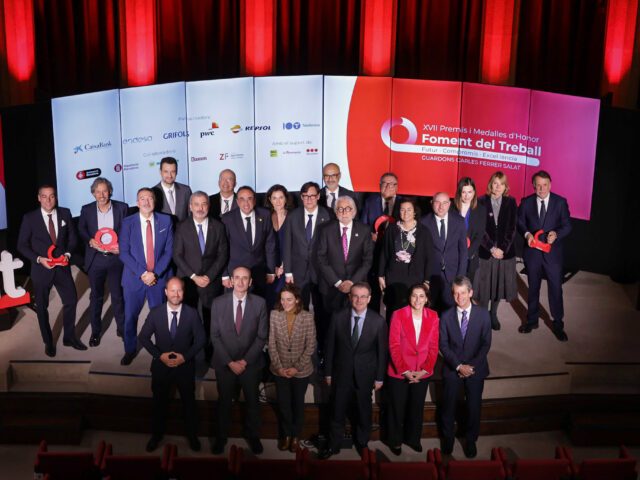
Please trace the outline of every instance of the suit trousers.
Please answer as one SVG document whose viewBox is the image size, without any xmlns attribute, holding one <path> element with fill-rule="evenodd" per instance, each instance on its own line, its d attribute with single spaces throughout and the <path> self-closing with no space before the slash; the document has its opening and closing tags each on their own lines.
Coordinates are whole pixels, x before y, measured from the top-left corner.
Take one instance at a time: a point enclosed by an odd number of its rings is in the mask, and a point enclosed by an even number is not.
<svg viewBox="0 0 640 480">
<path fill-rule="evenodd" d="M 294 377 L 290 378 L 281 377 L 276 375 L 275 377 L 277 399 L 280 418 L 280 437 L 300 437 L 304 421 L 304 415 L 305 395 L 309 381 L 309 377 L 298 378 Z"/>
<path fill-rule="evenodd" d="M 313 311 L 316 328 L 317 344 L 319 346 L 324 345 L 326 331 L 328 327 L 330 316 L 326 314 L 324 310 L 323 299 L 319 291 L 318 285 L 311 282 L 307 282 L 302 285 L 298 285 L 300 289 L 304 307 L 305 310 L 310 311 L 310 304 L 313 303 Z"/>
<path fill-rule="evenodd" d="M 153 395 L 152 412 L 152 434 L 157 437 L 162 437 L 166 429 L 166 420 L 171 391 L 171 387 L 175 385 L 179 392 L 183 408 L 186 434 L 190 438 L 197 437 L 197 408 L 195 398 L 195 373 L 192 364 L 185 364 L 171 369 L 163 364 L 154 367 L 152 374 L 152 391 Z"/>
<path fill-rule="evenodd" d="M 345 423 L 350 406 L 355 406 L 355 411 L 351 417 L 355 423 L 355 427 L 352 421 L 352 434 L 355 444 L 362 447 L 367 446 L 370 436 L 372 421 L 372 393 L 373 385 L 363 388 L 358 388 L 354 381 L 346 385 L 335 384 L 332 391 L 333 403 L 333 412 L 330 425 L 330 447 L 335 450 L 339 450 L 344 436 Z"/>
<path fill-rule="evenodd" d="M 428 380 L 423 380 L 417 383 L 410 383 L 406 380 L 388 376 L 386 387 L 388 398 L 387 422 L 388 432 L 387 436 L 389 445 L 396 447 L 404 443 L 408 445 L 419 445 L 422 434 L 424 404 L 429 382 Z"/>
<path fill-rule="evenodd" d="M 455 305 L 451 290 L 451 282 L 449 282 L 445 276 L 444 270 L 440 272 L 440 273 L 432 277 L 430 283 L 430 289 L 433 294 L 430 298 L 432 298 L 434 303 L 434 309 L 440 314 Z"/>
<path fill-rule="evenodd" d="M 538 258 L 533 258 L 525 262 L 528 278 L 528 300 L 527 325 L 537 325 L 539 321 L 540 308 L 539 303 L 540 292 L 543 275 L 547 277 L 548 292 L 550 311 L 555 328 L 564 329 L 563 315 L 564 317 L 562 284 L 563 274 L 562 264 L 547 261 L 547 259 L 543 257 L 544 253 L 533 252 Z"/>
<path fill-rule="evenodd" d="M 105 279 L 108 283 L 117 331 L 124 332 L 124 306 L 121 282 L 123 265 L 117 256 L 111 255 L 106 256 L 98 253 L 94 258 L 88 271 L 88 275 L 91 289 L 90 298 L 91 324 L 92 335 L 100 337 L 102 330 L 102 309 L 104 301 L 104 291 Z"/>
<path fill-rule="evenodd" d="M 248 365 L 244 372 L 239 375 L 234 374 L 228 367 L 215 368 L 216 378 L 218 389 L 218 438 L 223 439 L 228 438 L 231 421 L 231 412 L 233 400 L 239 387 L 244 395 L 246 409 L 243 427 L 243 437 L 248 438 L 259 438 L 261 420 L 259 408 L 259 386 L 262 372 L 262 368 Z"/>
<path fill-rule="evenodd" d="M 42 338 L 45 345 L 54 345 L 52 331 L 50 326 L 48 309 L 50 292 L 52 287 L 55 287 L 61 299 L 63 306 L 63 340 L 70 341 L 75 338 L 75 324 L 77 300 L 77 294 L 70 267 L 54 267 L 49 278 L 44 278 L 40 275 L 31 273 L 35 291 L 36 311 L 39 325 Z"/>
<path fill-rule="evenodd" d="M 164 293 L 165 281 L 159 279 L 157 284 L 151 287 L 144 286 L 142 290 L 130 290 L 124 289 L 125 313 L 124 338 L 125 353 L 135 353 L 137 349 L 137 328 L 139 315 L 144 305 L 145 299 L 148 300 L 149 308 L 151 309 L 163 303 L 164 297 Z"/>
<path fill-rule="evenodd" d="M 484 383 L 484 378 L 474 376 L 464 379 L 457 376 L 449 375 L 443 377 L 443 395 L 441 407 L 442 432 L 445 439 L 454 439 L 454 423 L 458 396 L 461 386 L 464 390 L 466 399 L 467 429 L 465 435 L 467 441 L 475 442 L 479 434 L 481 406 Z"/>
</svg>

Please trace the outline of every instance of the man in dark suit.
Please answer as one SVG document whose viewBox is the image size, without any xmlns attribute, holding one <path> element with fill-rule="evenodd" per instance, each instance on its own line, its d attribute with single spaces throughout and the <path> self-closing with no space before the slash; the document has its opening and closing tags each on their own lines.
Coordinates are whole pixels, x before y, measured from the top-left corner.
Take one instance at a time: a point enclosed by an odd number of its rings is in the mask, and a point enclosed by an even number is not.
<svg viewBox="0 0 640 480">
<path fill-rule="evenodd" d="M 174 236 L 173 253 L 173 259 L 177 267 L 177 276 L 181 277 L 185 283 L 185 303 L 196 309 L 200 299 L 202 306 L 202 316 L 207 340 L 210 335 L 210 309 L 212 300 L 222 293 L 221 275 L 227 263 L 228 255 L 228 243 L 224 227 L 219 221 L 208 217 L 209 209 L 209 198 L 203 191 L 198 191 L 192 194 L 190 202 L 191 218 L 187 218 L 177 226 Z M 207 355 L 211 355 L 211 349 L 207 349 Z"/>
<path fill-rule="evenodd" d="M 219 193 L 209 196 L 210 210 L 211 217 L 220 220 L 222 216 L 230 211 L 238 208 L 234 191 L 236 184 L 236 175 L 231 169 L 225 169 L 220 172 L 218 181 Z"/>
<path fill-rule="evenodd" d="M 138 337 L 140 343 L 152 356 L 151 368 L 153 401 L 152 418 L 152 436 L 146 445 L 146 452 L 152 452 L 156 449 L 164 434 L 166 427 L 166 417 L 172 384 L 176 384 L 182 402 L 188 441 L 192 450 L 199 451 L 201 447 L 197 434 L 197 408 L 195 400 L 195 356 L 204 346 L 206 339 L 201 321 L 196 310 L 183 303 L 184 283 L 179 277 L 173 277 L 167 281 L 165 291 L 167 303 L 153 308 L 149 313 Z M 155 343 L 151 341 L 151 336 L 155 336 Z"/>
<path fill-rule="evenodd" d="M 283 262 L 286 282 L 296 284 L 300 290 L 304 304 L 304 308 L 308 310 L 311 300 L 314 307 L 314 316 L 316 320 L 316 331 L 320 331 L 319 324 L 324 317 L 318 285 L 318 275 L 316 267 L 315 248 L 319 230 L 331 220 L 330 213 L 323 207 L 318 205 L 320 186 L 314 182 L 307 182 L 301 186 L 301 198 L 304 205 L 296 209 L 288 215 L 283 227 L 284 231 Z"/>
<path fill-rule="evenodd" d="M 55 357 L 56 349 L 49 321 L 48 307 L 51 288 L 55 286 L 63 305 L 63 345 L 79 350 L 87 350 L 86 346 L 76 338 L 75 325 L 77 294 L 70 267 L 50 264 L 48 252 L 49 248 L 54 245 L 53 257 L 66 256 L 68 261 L 77 243 L 77 237 L 70 212 L 67 208 L 56 207 L 56 192 L 54 186 L 44 185 L 38 189 L 39 208 L 24 215 L 19 232 L 17 246 L 19 253 L 31 262 L 31 277 L 34 286 L 37 317 L 47 356 Z"/>
<path fill-rule="evenodd" d="M 360 209 L 360 194 L 339 185 L 341 174 L 340 167 L 334 163 L 327 163 L 323 168 L 323 179 L 325 186 L 320 192 L 320 198 L 319 203 L 328 209 L 331 215 L 335 218 L 335 207 L 337 200 L 340 196 L 348 196 L 354 199 L 357 208 Z"/>
<path fill-rule="evenodd" d="M 491 323 L 488 311 L 485 308 L 470 304 L 473 293 L 471 282 L 467 277 L 459 276 L 453 280 L 452 292 L 456 306 L 443 313 L 440 322 L 439 349 L 444 359 L 442 371 L 443 393 L 441 408 L 442 430 L 443 435 L 442 452 L 447 455 L 452 453 L 454 442 L 454 424 L 458 393 L 463 385 L 466 398 L 467 422 L 466 441 L 464 445 L 464 453 L 469 459 L 477 456 L 476 443 L 479 432 L 482 393 L 485 379 L 489 374 L 487 357 L 491 344 Z"/>
<path fill-rule="evenodd" d="M 172 157 L 165 157 L 161 159 L 160 172 L 162 180 L 153 188 L 156 200 L 156 211 L 168 214 L 172 217 L 175 223 L 185 220 L 188 215 L 188 211 L 189 200 L 192 192 L 190 186 L 176 182 L 177 170 L 177 160 Z"/>
<path fill-rule="evenodd" d="M 239 208 L 229 212 L 222 217 L 222 221 L 225 226 L 229 245 L 229 258 L 226 271 L 222 278 L 222 282 L 226 289 L 232 288 L 230 274 L 238 266 L 244 266 L 250 269 L 253 286 L 253 294 L 264 296 L 266 285 L 272 283 L 275 279 L 276 257 L 276 241 L 270 214 L 268 210 L 261 208 L 256 208 L 256 196 L 254 191 L 251 187 L 245 186 L 239 189 L 237 195 L 237 201 Z"/>
<path fill-rule="evenodd" d="M 102 331 L 102 310 L 104 298 L 104 289 L 105 279 L 108 283 L 114 314 L 117 335 L 123 338 L 124 324 L 124 309 L 123 296 L 121 284 L 123 265 L 119 258 L 119 249 L 111 250 L 105 250 L 95 239 L 96 232 L 103 228 L 113 229 L 118 236 L 120 233 L 122 221 L 127 215 L 128 207 L 126 203 L 112 200 L 113 186 L 108 179 L 100 177 L 95 179 L 91 187 L 91 192 L 97 201 L 82 206 L 78 228 L 80 237 L 85 244 L 85 255 L 84 268 L 88 275 L 91 289 L 90 298 L 91 326 L 91 335 L 89 343 L 91 347 L 99 347 Z"/>
<path fill-rule="evenodd" d="M 140 188 L 137 194 L 138 213 L 127 217 L 123 220 L 119 239 L 120 247 L 120 258 L 124 265 L 121 285 L 124 291 L 125 311 L 124 340 L 125 354 L 121 360 L 121 365 L 130 365 L 137 352 L 137 328 L 138 318 L 146 299 L 151 309 L 164 302 L 164 289 L 166 281 L 171 275 L 170 265 L 173 248 L 173 238 L 172 221 L 169 216 L 161 213 L 154 213 L 155 200 L 153 190 L 146 188 Z"/>
<path fill-rule="evenodd" d="M 379 390 L 382 386 L 387 364 L 388 338 L 386 320 L 368 307 L 371 297 L 369 285 L 365 283 L 353 283 L 350 293 L 351 308 L 334 313 L 327 335 L 325 350 L 325 380 L 332 390 L 332 410 L 329 443 L 328 447 L 318 454 L 322 460 L 339 453 L 344 434 L 345 422 L 349 405 L 355 400 L 357 412 L 356 425 L 352 425 L 354 442 L 358 453 L 367 446 L 371 429 L 372 404 L 371 399 L 372 389 Z"/>
<path fill-rule="evenodd" d="M 457 276 L 466 274 L 468 259 L 468 253 L 465 221 L 459 214 L 448 214 L 451 203 L 449 195 L 443 192 L 439 192 L 432 199 L 433 212 L 421 218 L 421 223 L 426 226 L 432 236 L 434 250 L 432 254 L 434 268 L 436 269 L 430 276 L 430 285 L 431 297 L 434 301 L 436 309 L 441 312 L 453 306 L 454 302 L 451 293 L 452 280 Z"/>
<path fill-rule="evenodd" d="M 231 419 L 232 402 L 239 386 L 243 391 L 246 407 L 243 434 L 254 454 L 262 453 L 263 448 L 259 438 L 260 419 L 259 404 L 259 385 L 265 361 L 263 348 L 267 340 L 269 327 L 265 299 L 248 293 L 251 282 L 250 269 L 240 266 L 232 270 L 233 291 L 214 299 L 212 306 L 212 316 L 211 337 L 214 349 L 211 365 L 215 370 L 218 392 L 218 435 L 212 447 L 212 454 L 222 454 L 227 441 Z"/>
<path fill-rule="evenodd" d="M 367 275 L 372 266 L 374 246 L 371 237 L 369 227 L 355 220 L 357 213 L 355 202 L 351 197 L 346 196 L 338 198 L 335 211 L 337 219 L 330 222 L 318 232 L 316 257 L 319 276 L 319 289 L 322 296 L 323 309 L 327 312 L 334 312 L 346 307 L 349 303 L 348 295 L 354 283 L 366 281 Z"/>
<path fill-rule="evenodd" d="M 571 231 L 570 214 L 566 199 L 551 192 L 551 178 L 548 172 L 541 170 L 533 175 L 533 184 L 536 194 L 526 197 L 521 203 L 518 213 L 518 230 L 524 237 L 527 244 L 523 254 L 524 261 L 527 271 L 529 285 L 527 323 L 519 328 L 520 333 L 529 333 L 539 325 L 539 296 L 543 274 L 547 278 L 550 312 L 553 319 L 553 332 L 557 339 L 564 342 L 568 340 L 563 321 L 564 314 L 562 289 L 563 271 L 563 241 Z M 540 230 L 544 232 L 540 239 L 552 245 L 551 250 L 547 253 L 532 247 L 535 233 Z"/>
</svg>

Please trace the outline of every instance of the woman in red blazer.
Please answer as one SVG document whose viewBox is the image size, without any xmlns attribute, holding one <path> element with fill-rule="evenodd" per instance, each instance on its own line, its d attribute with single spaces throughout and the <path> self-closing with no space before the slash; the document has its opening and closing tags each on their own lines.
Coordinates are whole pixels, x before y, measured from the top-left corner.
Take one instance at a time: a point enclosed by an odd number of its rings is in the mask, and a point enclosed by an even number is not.
<svg viewBox="0 0 640 480">
<path fill-rule="evenodd" d="M 387 383 L 389 395 L 388 428 L 388 445 L 394 455 L 400 455 L 402 442 L 417 452 L 422 452 L 421 443 L 423 410 L 429 379 L 432 375 L 438 355 L 439 327 L 439 319 L 436 312 L 426 307 L 428 300 L 428 289 L 422 284 L 417 284 L 410 288 L 410 304 L 394 312 L 391 319 L 389 335 L 389 344 L 390 360 L 387 371 L 388 379 Z"/>
</svg>

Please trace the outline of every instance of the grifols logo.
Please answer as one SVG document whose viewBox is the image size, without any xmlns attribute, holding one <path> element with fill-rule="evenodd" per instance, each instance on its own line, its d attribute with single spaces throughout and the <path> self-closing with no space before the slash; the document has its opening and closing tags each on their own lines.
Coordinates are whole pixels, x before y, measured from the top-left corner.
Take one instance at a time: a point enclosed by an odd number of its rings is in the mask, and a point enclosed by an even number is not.
<svg viewBox="0 0 640 480">
<path fill-rule="evenodd" d="M 30 302 L 30 295 L 23 287 L 16 287 L 15 282 L 14 270 L 21 268 L 23 264 L 22 260 L 13 258 L 12 254 L 7 251 L 2 251 L 0 255 L 0 270 L 2 274 L 5 295 L 0 296 L 0 309 L 4 309 L 26 304 Z"/>
</svg>

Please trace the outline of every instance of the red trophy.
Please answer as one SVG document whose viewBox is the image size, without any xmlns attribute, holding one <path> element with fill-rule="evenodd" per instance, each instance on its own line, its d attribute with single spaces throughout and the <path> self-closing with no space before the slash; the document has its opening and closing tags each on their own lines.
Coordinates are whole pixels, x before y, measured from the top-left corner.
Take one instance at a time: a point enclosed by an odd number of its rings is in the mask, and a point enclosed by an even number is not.
<svg viewBox="0 0 640 480">
<path fill-rule="evenodd" d="M 113 252 L 119 249 L 118 241 L 118 237 L 116 233 L 113 229 L 109 228 L 101 228 L 95 233 L 94 239 L 98 244 L 98 248 L 106 252 Z"/>
<path fill-rule="evenodd" d="M 68 266 L 68 259 L 66 255 L 62 255 L 58 257 L 53 257 L 54 250 L 56 249 L 56 245 L 51 245 L 48 250 L 47 255 L 48 253 L 48 264 L 51 266 Z"/>
<path fill-rule="evenodd" d="M 377 218 L 374 224 L 374 231 L 377 233 L 383 233 L 387 226 L 387 224 L 395 223 L 395 218 L 389 215 L 381 215 L 381 216 Z"/>
<path fill-rule="evenodd" d="M 539 239 L 540 235 L 544 233 L 542 229 L 539 229 L 534 235 L 534 239 L 531 245 L 532 248 L 535 248 L 542 251 L 548 254 L 551 250 L 551 244 L 544 242 L 543 241 Z"/>
</svg>

